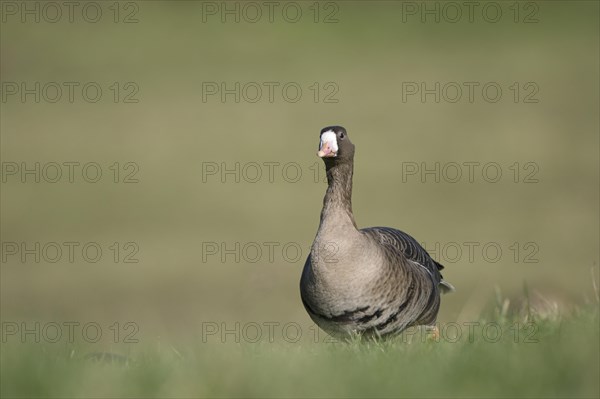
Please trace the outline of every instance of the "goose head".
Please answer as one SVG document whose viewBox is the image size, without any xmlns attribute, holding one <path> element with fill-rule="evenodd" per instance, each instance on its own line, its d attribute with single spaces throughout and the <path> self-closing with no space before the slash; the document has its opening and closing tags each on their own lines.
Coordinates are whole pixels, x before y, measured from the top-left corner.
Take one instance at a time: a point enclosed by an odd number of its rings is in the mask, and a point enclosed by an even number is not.
<svg viewBox="0 0 600 399">
<path fill-rule="evenodd" d="M 345 128 L 341 126 L 329 126 L 322 129 L 320 133 L 320 137 L 319 150 L 317 155 L 324 160 L 326 164 L 335 164 L 348 162 L 352 162 L 354 154 L 355 147 L 350 141 Z"/>
</svg>

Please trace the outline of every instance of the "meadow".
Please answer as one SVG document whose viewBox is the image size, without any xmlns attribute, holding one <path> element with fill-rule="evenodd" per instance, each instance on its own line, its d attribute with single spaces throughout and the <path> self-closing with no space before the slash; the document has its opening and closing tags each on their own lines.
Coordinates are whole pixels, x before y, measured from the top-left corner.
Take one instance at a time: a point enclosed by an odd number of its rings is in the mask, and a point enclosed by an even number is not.
<svg viewBox="0 0 600 399">
<path fill-rule="evenodd" d="M 296 331 L 277 338 L 276 327 L 262 336 L 254 330 L 241 328 L 237 334 L 232 326 L 226 335 L 217 334 L 214 340 L 200 338 L 193 344 L 157 341 L 150 344 L 113 345 L 110 352 L 94 352 L 94 345 L 78 342 L 62 345 L 44 343 L 5 347 L 2 356 L 2 397 L 340 397 L 507 397 L 514 398 L 537 397 L 596 397 L 598 390 L 598 337 L 599 331 L 598 304 L 591 304 L 568 315 L 561 315 L 550 309 L 540 313 L 533 309 L 509 310 L 506 300 L 491 309 L 486 317 L 462 325 L 448 323 L 437 340 L 419 330 L 408 331 L 393 340 L 336 342 L 310 330 L 309 338 L 300 342 Z"/>
<path fill-rule="evenodd" d="M 70 14 L 63 4 L 28 2 L 32 13 L 22 12 L 25 2 L 2 2 L 0 33 L 0 152 L 2 177 L 0 196 L 0 322 L 0 395 L 4 397 L 590 397 L 600 396 L 598 291 L 600 174 L 599 145 L 600 27 L 597 1 L 482 2 L 474 11 L 440 2 L 347 1 L 331 2 L 283 2 L 270 13 L 266 3 L 172 1 L 83 2 Z M 312 324 L 300 301 L 298 285 L 302 267 L 316 231 L 326 185 L 322 162 L 315 156 L 320 128 L 334 124 L 344 125 L 356 148 L 353 207 L 358 227 L 389 226 L 409 232 L 445 267 L 443 274 L 458 290 L 443 297 L 439 320 L 443 335 L 438 343 L 419 329 L 387 342 L 333 342 Z"/>
</svg>

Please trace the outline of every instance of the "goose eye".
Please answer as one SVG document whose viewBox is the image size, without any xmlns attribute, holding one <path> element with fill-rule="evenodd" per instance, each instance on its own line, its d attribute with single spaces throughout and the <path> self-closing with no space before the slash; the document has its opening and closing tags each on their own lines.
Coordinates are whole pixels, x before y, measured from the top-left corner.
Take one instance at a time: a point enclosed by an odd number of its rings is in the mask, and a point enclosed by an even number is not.
<svg viewBox="0 0 600 399">
<path fill-rule="evenodd" d="M 341 135 L 340 136 L 339 135 L 340 139 L 344 139 L 345 136 L 343 132 L 339 134 Z"/>
</svg>

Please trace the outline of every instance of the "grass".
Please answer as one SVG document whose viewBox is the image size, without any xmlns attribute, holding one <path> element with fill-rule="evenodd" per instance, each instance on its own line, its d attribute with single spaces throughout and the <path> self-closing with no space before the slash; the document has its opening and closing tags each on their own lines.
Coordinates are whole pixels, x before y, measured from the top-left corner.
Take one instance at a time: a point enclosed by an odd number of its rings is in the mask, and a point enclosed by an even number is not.
<svg viewBox="0 0 600 399">
<path fill-rule="evenodd" d="M 483 314 L 469 333 L 468 324 L 442 325 L 440 338 L 437 342 L 424 330 L 412 330 L 392 340 L 383 342 L 355 340 L 349 343 L 320 341 L 292 343 L 286 340 L 235 343 L 235 338 L 185 345 L 156 341 L 150 344 L 113 347 L 101 356 L 91 344 L 3 344 L 1 359 L 1 397 L 343 397 L 599 397 L 599 311 L 597 303 L 579 307 L 566 316 L 552 307 L 531 309 L 523 299 L 522 305 L 513 305 L 499 295 L 496 304 Z"/>
</svg>

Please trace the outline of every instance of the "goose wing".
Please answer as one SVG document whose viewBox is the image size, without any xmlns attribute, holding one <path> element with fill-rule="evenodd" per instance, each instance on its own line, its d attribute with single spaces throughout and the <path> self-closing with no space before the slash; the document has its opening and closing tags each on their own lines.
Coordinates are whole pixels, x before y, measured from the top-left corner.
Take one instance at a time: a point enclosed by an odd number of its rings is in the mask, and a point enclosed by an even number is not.
<svg viewBox="0 0 600 399">
<path fill-rule="evenodd" d="M 405 258 L 417 266 L 426 269 L 433 281 L 439 285 L 442 292 L 450 292 L 455 290 L 453 286 L 444 280 L 440 272 L 445 267 L 434 260 L 422 246 L 410 235 L 402 231 L 387 227 L 371 227 L 360 230 L 370 236 L 389 250 L 400 254 Z"/>
</svg>

